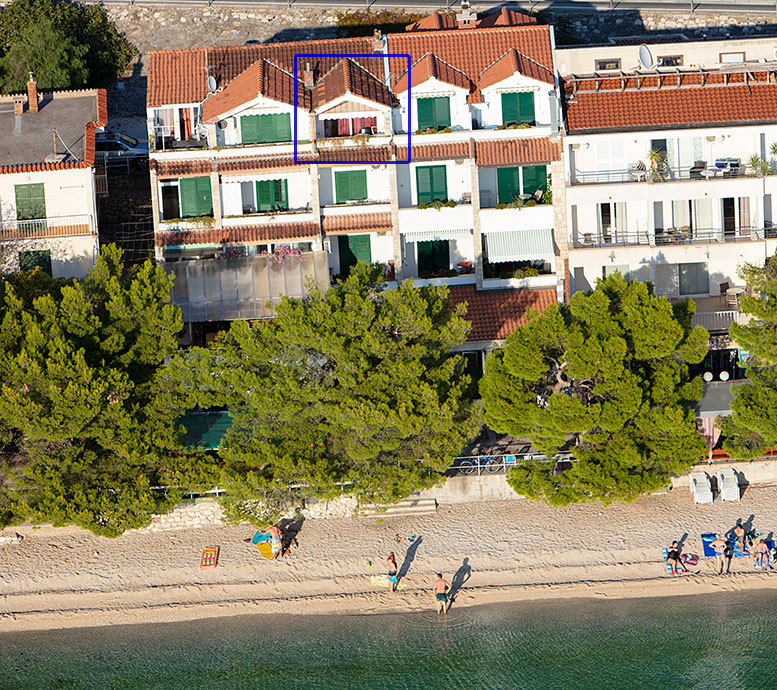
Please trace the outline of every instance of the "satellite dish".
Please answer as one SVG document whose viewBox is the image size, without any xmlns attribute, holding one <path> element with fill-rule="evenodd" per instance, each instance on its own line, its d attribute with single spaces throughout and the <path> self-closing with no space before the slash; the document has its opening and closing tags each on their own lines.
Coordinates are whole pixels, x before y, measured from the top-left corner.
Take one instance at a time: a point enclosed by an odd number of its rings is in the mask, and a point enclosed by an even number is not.
<svg viewBox="0 0 777 690">
<path fill-rule="evenodd" d="M 651 69 L 653 66 L 653 58 L 651 53 L 649 49 L 646 45 L 640 45 L 638 53 L 638 58 L 641 66 L 645 69 Z"/>
<path fill-rule="evenodd" d="M 218 87 L 217 84 L 216 79 L 212 76 L 208 76 L 207 80 L 207 84 L 208 90 L 212 93 L 216 91 Z"/>
</svg>

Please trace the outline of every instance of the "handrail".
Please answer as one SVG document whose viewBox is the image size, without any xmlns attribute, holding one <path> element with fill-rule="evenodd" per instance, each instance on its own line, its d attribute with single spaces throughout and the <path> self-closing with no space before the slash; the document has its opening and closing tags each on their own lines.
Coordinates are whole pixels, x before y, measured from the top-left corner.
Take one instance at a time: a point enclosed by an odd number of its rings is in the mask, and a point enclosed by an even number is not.
<svg viewBox="0 0 777 690">
<path fill-rule="evenodd" d="M 720 243 L 729 242 L 756 241 L 777 236 L 777 229 L 769 227 L 765 228 L 741 226 L 729 231 L 722 228 L 695 228 L 691 226 L 682 226 L 678 228 L 671 228 L 649 231 L 645 230 L 636 232 L 632 231 L 623 232 L 612 229 L 601 234 L 597 232 L 578 232 L 571 237 L 571 243 L 576 248 L 601 247 L 632 245 L 645 245 L 658 246 L 716 242 Z"/>
<path fill-rule="evenodd" d="M 34 239 L 46 237 L 55 237 L 89 235 L 95 234 L 95 230 L 92 216 L 88 214 L 78 214 L 26 220 L 6 220 L 0 221 L 0 240 L 29 239 Z"/>
</svg>

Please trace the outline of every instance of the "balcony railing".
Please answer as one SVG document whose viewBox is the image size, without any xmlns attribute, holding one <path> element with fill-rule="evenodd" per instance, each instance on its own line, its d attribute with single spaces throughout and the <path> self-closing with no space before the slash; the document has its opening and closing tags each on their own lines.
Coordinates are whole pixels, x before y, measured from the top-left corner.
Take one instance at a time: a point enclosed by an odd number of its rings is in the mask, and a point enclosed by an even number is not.
<svg viewBox="0 0 777 690">
<path fill-rule="evenodd" d="M 93 219 L 91 215 L 83 214 L 81 215 L 72 215 L 30 220 L 12 220 L 0 221 L 0 241 L 33 239 L 90 235 L 95 234 Z"/>
<path fill-rule="evenodd" d="M 764 228 L 743 227 L 727 229 L 715 228 L 693 228 L 689 226 L 651 231 L 622 231 L 610 230 L 599 233 L 580 232 L 571 238 L 574 248 L 601 247 L 635 245 L 646 245 L 657 246 L 755 241 L 777 237 L 777 228 L 772 227 Z"/>
<path fill-rule="evenodd" d="M 627 169 L 596 171 L 587 171 L 573 170 L 569 181 L 573 185 L 604 184 L 638 182 L 651 182 L 655 183 L 685 181 L 712 180 L 729 180 L 733 178 L 757 178 L 757 173 L 744 164 L 731 166 L 719 167 L 713 165 L 702 168 L 694 166 L 676 167 L 666 167 L 659 171 L 642 170 L 635 167 Z"/>
<path fill-rule="evenodd" d="M 741 313 L 737 311 L 727 310 L 728 311 L 707 312 L 697 313 L 692 316 L 692 327 L 703 326 L 709 333 L 720 332 L 728 332 L 731 324 L 740 322 Z"/>
</svg>

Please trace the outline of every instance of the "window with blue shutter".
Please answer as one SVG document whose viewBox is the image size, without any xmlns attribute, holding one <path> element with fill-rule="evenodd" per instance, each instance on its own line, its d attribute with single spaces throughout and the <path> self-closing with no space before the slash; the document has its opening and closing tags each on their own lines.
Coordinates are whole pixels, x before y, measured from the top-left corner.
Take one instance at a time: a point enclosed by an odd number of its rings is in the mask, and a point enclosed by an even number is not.
<svg viewBox="0 0 777 690">
<path fill-rule="evenodd" d="M 443 201 L 447 200 L 446 166 L 417 166 L 416 171 L 417 193 L 417 203 L 430 203 L 436 200 Z"/>
<path fill-rule="evenodd" d="M 367 188 L 366 171 L 360 170 L 358 171 L 341 171 L 335 173 L 335 188 L 336 204 L 345 203 L 351 201 L 367 200 Z"/>
<path fill-rule="evenodd" d="M 436 97 L 432 98 L 417 98 L 418 129 L 425 129 L 429 128 L 438 129 L 448 127 L 451 125 L 449 97 Z"/>
</svg>

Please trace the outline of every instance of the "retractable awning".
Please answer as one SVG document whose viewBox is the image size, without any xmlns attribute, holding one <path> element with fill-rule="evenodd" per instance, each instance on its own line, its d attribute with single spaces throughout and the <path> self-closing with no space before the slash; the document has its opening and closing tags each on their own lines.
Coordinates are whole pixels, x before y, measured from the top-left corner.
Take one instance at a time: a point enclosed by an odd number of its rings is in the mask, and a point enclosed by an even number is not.
<svg viewBox="0 0 777 690">
<path fill-rule="evenodd" d="M 484 231 L 487 255 L 489 263 L 494 263 L 527 260 L 542 260 L 552 263 L 555 257 L 552 229 L 530 229 L 528 230 L 506 230 Z"/>
<path fill-rule="evenodd" d="M 472 236 L 472 229 L 450 229 L 448 230 L 434 230 L 414 231 L 401 233 L 406 242 L 415 242 L 439 240 L 455 240 L 466 239 Z"/>
</svg>

